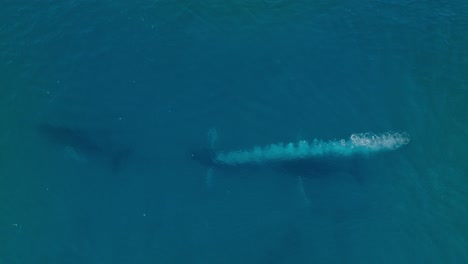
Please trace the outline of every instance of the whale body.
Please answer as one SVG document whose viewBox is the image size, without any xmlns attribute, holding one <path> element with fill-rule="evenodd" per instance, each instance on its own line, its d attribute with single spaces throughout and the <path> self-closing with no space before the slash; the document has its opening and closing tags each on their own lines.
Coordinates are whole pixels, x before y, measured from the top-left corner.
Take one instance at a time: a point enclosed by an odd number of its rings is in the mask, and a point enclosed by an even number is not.
<svg viewBox="0 0 468 264">
<path fill-rule="evenodd" d="M 58 125 L 54 125 L 47 123 L 42 123 L 37 126 L 38 132 L 48 140 L 52 144 L 67 148 L 72 155 L 78 159 L 108 160 L 112 170 L 114 172 L 120 169 L 123 163 L 128 157 L 130 153 L 130 149 L 127 147 L 121 147 L 105 144 L 99 141 L 89 133 L 88 133 L 83 130 L 66 126 Z"/>
<path fill-rule="evenodd" d="M 257 146 L 250 149 L 242 150 L 216 152 L 210 148 L 205 148 L 199 149 L 190 153 L 192 159 L 203 165 L 216 168 L 227 168 L 251 166 L 269 166 L 282 169 L 294 173 L 298 172 L 299 174 L 310 170 L 321 171 L 333 170 L 342 163 L 354 164 L 356 159 L 361 156 L 366 156 L 383 152 L 394 151 L 408 144 L 410 140 L 408 133 L 388 132 L 383 134 L 365 133 L 359 133 L 353 134 L 347 139 L 331 140 L 327 141 L 315 139 L 311 142 L 303 140 L 293 143 L 280 143 L 268 145 L 263 147 Z"/>
</svg>

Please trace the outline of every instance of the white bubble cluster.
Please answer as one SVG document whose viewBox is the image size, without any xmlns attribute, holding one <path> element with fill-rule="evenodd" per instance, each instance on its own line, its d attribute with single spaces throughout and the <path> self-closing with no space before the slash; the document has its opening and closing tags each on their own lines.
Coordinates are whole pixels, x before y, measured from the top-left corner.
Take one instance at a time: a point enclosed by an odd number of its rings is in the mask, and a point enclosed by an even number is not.
<svg viewBox="0 0 468 264">
<path fill-rule="evenodd" d="M 293 160 L 307 159 L 334 156 L 341 156 L 345 157 L 362 154 L 368 154 L 394 150 L 399 148 L 409 143 L 409 136 L 405 133 L 399 133 L 389 132 L 384 134 L 360 133 L 351 135 L 349 140 L 342 139 L 340 140 L 322 141 L 316 139 L 309 143 L 308 141 L 302 140 L 296 143 L 282 144 L 284 143 L 273 144 L 263 147 L 255 147 L 249 150 L 241 150 L 218 154 L 214 161 L 221 164 L 230 165 L 255 164 Z"/>
<path fill-rule="evenodd" d="M 398 133 L 388 132 L 379 135 L 372 133 L 360 133 L 351 135 L 350 139 L 353 145 L 363 147 L 374 149 L 382 149 L 382 148 L 391 150 L 396 149 L 404 145 L 408 144 L 410 139 L 408 133 Z"/>
</svg>

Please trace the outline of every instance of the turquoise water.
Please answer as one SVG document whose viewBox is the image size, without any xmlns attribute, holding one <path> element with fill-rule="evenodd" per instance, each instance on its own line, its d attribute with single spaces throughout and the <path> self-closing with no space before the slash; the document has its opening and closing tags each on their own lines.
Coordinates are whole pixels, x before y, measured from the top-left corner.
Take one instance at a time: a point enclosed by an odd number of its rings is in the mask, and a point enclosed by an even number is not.
<svg viewBox="0 0 468 264">
<path fill-rule="evenodd" d="M 468 263 L 468 180 L 467 176 L 468 90 L 468 2 L 462 1 L 212 1 L 67 1 L 5 1 L 0 12 L 0 263 L 365 263 Z M 405 131 L 412 138 L 409 144 L 395 151 L 359 158 L 356 165 L 348 159 L 338 159 L 313 165 L 313 173 L 306 174 L 270 167 L 225 169 L 206 167 L 189 159 L 191 149 L 212 145 L 219 151 L 246 150 L 279 142 L 320 139 L 327 140 L 346 138 L 353 133 Z M 36 127 L 45 123 L 86 131 L 89 139 L 104 150 L 95 155 L 79 151 L 83 144 L 52 143 Z M 117 171 L 111 169 L 109 159 L 123 147 L 130 153 Z"/>
</svg>

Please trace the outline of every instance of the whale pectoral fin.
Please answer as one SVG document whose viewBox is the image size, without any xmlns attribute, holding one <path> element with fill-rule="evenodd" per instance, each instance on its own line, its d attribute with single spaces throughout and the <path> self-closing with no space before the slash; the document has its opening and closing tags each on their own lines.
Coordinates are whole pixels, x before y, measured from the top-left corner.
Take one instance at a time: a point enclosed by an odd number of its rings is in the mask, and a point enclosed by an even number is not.
<svg viewBox="0 0 468 264">
<path fill-rule="evenodd" d="M 298 176 L 298 180 L 297 187 L 299 194 L 305 206 L 308 207 L 310 206 L 310 200 L 308 196 L 304 186 L 303 178 L 302 176 Z"/>
<path fill-rule="evenodd" d="M 217 129 L 213 127 L 214 128 L 210 128 L 207 134 L 208 145 L 212 150 L 215 149 L 218 139 L 218 133 Z"/>
</svg>

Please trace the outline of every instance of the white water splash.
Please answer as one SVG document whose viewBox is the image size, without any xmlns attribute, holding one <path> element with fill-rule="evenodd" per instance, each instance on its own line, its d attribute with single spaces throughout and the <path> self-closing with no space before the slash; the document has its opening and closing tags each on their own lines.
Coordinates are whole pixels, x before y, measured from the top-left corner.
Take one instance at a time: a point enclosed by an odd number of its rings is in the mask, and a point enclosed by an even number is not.
<svg viewBox="0 0 468 264">
<path fill-rule="evenodd" d="M 311 142 L 303 140 L 296 143 L 282 144 L 284 143 L 273 144 L 263 147 L 255 147 L 249 150 L 242 150 L 218 154 L 215 159 L 216 163 L 229 165 L 256 164 L 315 158 L 337 156 L 347 157 L 357 155 L 377 153 L 395 150 L 409 143 L 410 139 L 408 134 L 404 133 L 388 132 L 383 134 L 365 133 L 359 133 L 351 135 L 349 139 L 325 141 L 315 139 Z"/>
</svg>

